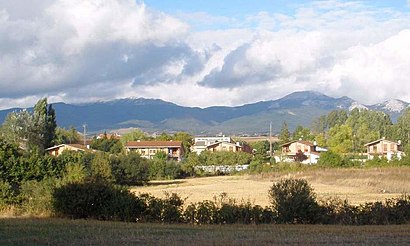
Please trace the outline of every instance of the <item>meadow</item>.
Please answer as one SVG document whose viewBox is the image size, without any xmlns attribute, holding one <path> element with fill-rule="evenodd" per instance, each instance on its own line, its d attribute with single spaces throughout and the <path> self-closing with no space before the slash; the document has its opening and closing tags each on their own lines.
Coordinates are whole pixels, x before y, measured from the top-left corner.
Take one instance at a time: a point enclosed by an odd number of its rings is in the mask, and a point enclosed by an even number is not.
<svg viewBox="0 0 410 246">
<path fill-rule="evenodd" d="M 239 202 L 244 201 L 248 201 L 263 206 L 269 206 L 268 191 L 272 184 L 284 178 L 301 178 L 306 179 L 313 188 L 319 199 L 324 199 L 332 197 L 337 197 L 342 199 L 346 199 L 352 204 L 356 205 L 363 204 L 367 202 L 382 201 L 386 199 L 399 197 L 403 194 L 410 194 L 410 168 L 406 167 L 384 167 L 382 168 L 354 168 L 336 169 L 338 168 L 324 169 L 311 168 L 307 169 L 289 172 L 280 172 L 266 173 L 255 175 L 242 175 L 222 176 L 156 181 L 151 181 L 147 186 L 137 187 L 133 187 L 131 190 L 136 193 L 149 193 L 157 197 L 164 197 L 166 193 L 176 193 L 182 198 L 186 199 L 185 204 L 207 200 L 214 200 L 214 197 L 218 197 L 223 193 Z"/>
<path fill-rule="evenodd" d="M 410 225 L 374 226 L 299 225 L 200 225 L 132 223 L 86 220 L 11 218 L 0 220 L 0 245 L 319 245 L 410 245 Z"/>
</svg>

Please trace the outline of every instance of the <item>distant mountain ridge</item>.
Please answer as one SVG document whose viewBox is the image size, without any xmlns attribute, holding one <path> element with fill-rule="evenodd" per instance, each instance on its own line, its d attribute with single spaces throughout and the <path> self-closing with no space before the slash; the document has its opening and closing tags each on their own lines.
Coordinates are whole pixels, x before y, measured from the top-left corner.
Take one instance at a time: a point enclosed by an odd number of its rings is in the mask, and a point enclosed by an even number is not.
<svg viewBox="0 0 410 246">
<path fill-rule="evenodd" d="M 158 99 L 130 98 L 101 102 L 77 104 L 56 103 L 52 104 L 56 111 L 58 125 L 64 127 L 73 126 L 80 130 L 82 125 L 86 123 L 89 131 L 94 132 L 115 129 L 135 127 L 150 132 L 163 132 L 187 131 L 193 134 L 267 134 L 270 122 L 272 122 L 275 132 L 279 131 L 283 122 L 286 121 L 291 129 L 299 125 L 309 127 L 312 120 L 333 110 L 341 109 L 348 110 L 358 108 L 382 111 L 390 115 L 394 121 L 410 103 L 398 100 L 390 100 L 383 103 L 367 106 L 359 103 L 348 97 L 335 98 L 313 91 L 302 91 L 292 93 L 280 99 L 260 102 L 233 107 L 223 106 L 214 106 L 205 108 L 193 107 L 186 107 Z M 0 120 L 2 123 L 8 113 L 19 109 L 0 110 Z"/>
</svg>

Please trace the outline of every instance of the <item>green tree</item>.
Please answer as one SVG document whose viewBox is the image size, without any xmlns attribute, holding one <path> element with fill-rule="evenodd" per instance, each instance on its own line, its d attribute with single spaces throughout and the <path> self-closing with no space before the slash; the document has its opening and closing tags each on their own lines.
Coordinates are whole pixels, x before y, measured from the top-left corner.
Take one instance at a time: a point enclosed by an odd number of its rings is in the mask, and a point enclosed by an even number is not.
<svg viewBox="0 0 410 246">
<path fill-rule="evenodd" d="M 341 155 L 338 154 L 331 151 L 326 151 L 328 152 L 323 152 L 320 157 L 317 164 L 322 167 L 340 167 L 345 166 L 345 162 Z"/>
<path fill-rule="evenodd" d="M 178 141 L 182 141 L 182 142 L 184 149 L 184 156 L 187 157 L 190 152 L 190 149 L 193 144 L 193 136 L 185 132 L 178 132 L 174 134 L 173 139 L 174 140 Z"/>
<path fill-rule="evenodd" d="M 336 153 L 342 154 L 351 152 L 353 147 L 353 133 L 351 128 L 347 125 L 336 125 L 329 130 L 327 144 L 330 149 L 331 150 Z"/>
<path fill-rule="evenodd" d="M 112 170 L 111 167 L 107 153 L 97 152 L 91 162 L 91 177 L 92 177 L 97 180 L 104 180 L 108 182 L 112 182 L 113 180 Z"/>
<path fill-rule="evenodd" d="M 196 173 L 195 168 L 200 165 L 201 165 L 199 157 L 196 153 L 192 152 L 187 155 L 187 156 L 183 161 L 181 165 L 181 167 L 182 171 L 186 173 L 189 176 L 195 176 Z"/>
<path fill-rule="evenodd" d="M 341 125 L 345 124 L 346 120 L 348 119 L 348 115 L 347 111 L 343 110 L 334 110 L 329 113 L 326 118 L 326 129 L 329 129 L 336 126 L 337 125 Z"/>
<path fill-rule="evenodd" d="M 116 154 L 121 153 L 123 150 L 123 146 L 120 140 L 113 138 L 107 138 L 106 134 L 103 138 L 96 139 L 98 138 L 94 137 L 91 142 L 90 147 L 93 149 L 111 153 Z"/>
<path fill-rule="evenodd" d="M 4 139 L 8 142 L 16 145 L 23 149 L 27 149 L 27 143 L 29 136 L 29 132 L 31 129 L 32 120 L 32 116 L 27 110 L 23 110 L 18 112 L 12 112 L 7 115 L 2 125 L 1 130 L 2 135 Z"/>
<path fill-rule="evenodd" d="M 2 126 L 2 135 L 9 141 L 17 144 L 24 149 L 31 151 L 38 151 L 43 154 L 44 149 L 53 145 L 56 134 L 56 125 L 57 127 L 55 112 L 51 105 L 48 108 L 47 99 L 43 98 L 36 103 L 32 114 L 25 110 L 10 113 L 6 118 Z"/>
<path fill-rule="evenodd" d="M 144 132 L 139 129 L 134 129 L 133 131 L 122 136 L 121 139 L 122 144 L 125 145 L 126 143 L 130 141 L 145 140 L 149 140 L 153 139 L 144 133 Z"/>
<path fill-rule="evenodd" d="M 314 140 L 314 136 L 311 132 L 309 128 L 305 128 L 302 126 L 298 125 L 295 130 L 292 136 L 292 139 L 295 140 L 303 139 L 304 140 Z"/>
<path fill-rule="evenodd" d="M 141 185 L 148 181 L 149 177 L 149 167 L 148 160 L 139 156 L 136 152 L 131 152 L 127 154 L 113 155 L 110 158 L 110 163 L 112 170 L 112 172 L 115 178 L 115 183 L 123 185 Z"/>
<path fill-rule="evenodd" d="M 285 122 L 287 121 L 283 122 L 281 130 L 279 136 L 280 144 L 282 144 L 286 143 L 290 141 L 290 133 L 289 131 L 287 122 Z"/>
<path fill-rule="evenodd" d="M 316 134 L 320 133 L 324 133 L 327 129 L 327 123 L 326 119 L 327 119 L 326 115 L 323 115 L 313 120 L 312 125 L 312 131 L 316 133 Z"/>
<path fill-rule="evenodd" d="M 164 132 L 159 135 L 155 137 L 157 138 L 154 139 L 161 141 L 169 141 L 173 139 L 174 138 L 170 135 Z"/>
<path fill-rule="evenodd" d="M 55 143 L 56 134 L 57 124 L 55 111 L 51 103 L 48 107 L 46 119 L 44 136 L 45 140 L 45 144 L 44 146 L 45 148 L 52 147 Z"/>
<path fill-rule="evenodd" d="M 398 119 L 396 124 L 393 127 L 392 134 L 391 134 L 393 139 L 401 140 L 404 146 L 405 146 L 409 145 L 410 141 L 410 108 L 407 108 Z"/>
<path fill-rule="evenodd" d="M 81 137 L 77 130 L 73 127 L 71 126 L 68 130 L 58 127 L 56 129 L 56 134 L 55 143 L 56 145 L 61 144 L 71 144 L 76 143 L 80 141 Z"/>
<path fill-rule="evenodd" d="M 319 212 L 319 206 L 316 200 L 316 195 L 313 191 L 312 187 L 308 184 L 306 180 L 300 179 L 284 179 L 279 182 L 274 184 L 269 191 L 269 195 L 273 208 L 277 215 L 277 221 L 280 223 L 314 223 Z"/>
</svg>

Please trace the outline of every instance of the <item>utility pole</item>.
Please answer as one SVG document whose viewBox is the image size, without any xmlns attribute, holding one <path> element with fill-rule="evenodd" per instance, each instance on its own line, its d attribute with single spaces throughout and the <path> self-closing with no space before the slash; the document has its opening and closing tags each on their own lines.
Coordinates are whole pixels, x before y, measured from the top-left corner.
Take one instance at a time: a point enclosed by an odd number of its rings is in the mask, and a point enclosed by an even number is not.
<svg viewBox="0 0 410 246">
<path fill-rule="evenodd" d="M 270 152 L 270 158 L 272 158 L 272 122 L 270 122 L 270 131 L 269 138 Z"/>
<path fill-rule="evenodd" d="M 86 147 L 86 130 L 87 124 L 85 123 L 81 126 L 83 126 L 83 135 L 84 147 Z"/>
</svg>

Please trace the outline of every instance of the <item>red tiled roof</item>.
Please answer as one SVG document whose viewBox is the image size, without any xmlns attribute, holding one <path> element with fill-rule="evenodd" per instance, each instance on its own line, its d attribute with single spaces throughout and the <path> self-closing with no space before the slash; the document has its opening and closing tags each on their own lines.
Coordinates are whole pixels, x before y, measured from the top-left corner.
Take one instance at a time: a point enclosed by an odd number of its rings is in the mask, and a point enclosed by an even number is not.
<svg viewBox="0 0 410 246">
<path fill-rule="evenodd" d="M 368 146 L 376 144 L 382 141 L 392 143 L 397 144 L 399 143 L 392 141 L 388 140 L 381 138 L 383 139 L 379 139 L 369 143 L 368 143 L 363 146 Z"/>
<path fill-rule="evenodd" d="M 291 141 L 287 143 L 281 145 L 281 147 L 289 146 L 293 143 L 297 143 L 295 142 L 299 143 L 309 146 L 314 146 L 313 143 L 305 140 L 295 140 Z"/>
<path fill-rule="evenodd" d="M 126 143 L 126 147 L 167 147 L 181 147 L 182 143 L 181 141 L 130 141 Z"/>
<path fill-rule="evenodd" d="M 47 151 L 56 149 L 60 148 L 64 146 L 71 146 L 71 147 L 86 151 L 96 151 L 92 149 L 87 149 L 89 148 L 82 146 L 84 145 L 76 144 L 59 144 L 61 145 L 57 145 L 46 149 Z"/>
</svg>

